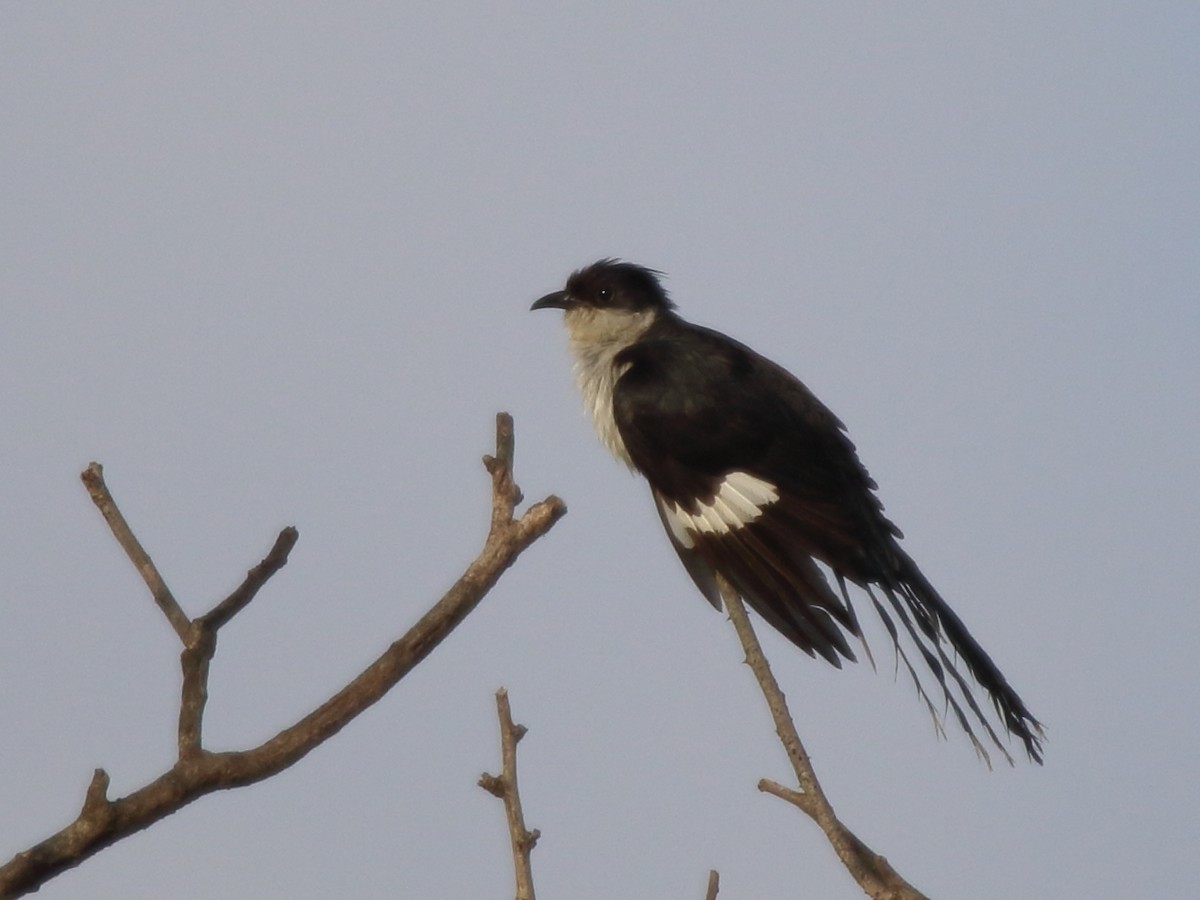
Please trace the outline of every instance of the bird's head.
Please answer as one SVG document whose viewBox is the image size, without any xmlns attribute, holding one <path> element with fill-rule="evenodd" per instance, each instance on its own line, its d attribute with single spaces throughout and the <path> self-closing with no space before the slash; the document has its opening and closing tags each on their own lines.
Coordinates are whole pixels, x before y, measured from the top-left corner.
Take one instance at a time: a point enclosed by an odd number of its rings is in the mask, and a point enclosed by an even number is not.
<svg viewBox="0 0 1200 900">
<path fill-rule="evenodd" d="M 661 273 L 643 266 L 611 259 L 604 259 L 574 272 L 569 278 L 564 289 L 543 296 L 532 305 L 532 310 L 552 308 L 561 309 L 572 341 L 581 344 L 629 344 L 638 338 L 661 314 L 668 313 L 675 307 L 658 279 Z"/>
</svg>

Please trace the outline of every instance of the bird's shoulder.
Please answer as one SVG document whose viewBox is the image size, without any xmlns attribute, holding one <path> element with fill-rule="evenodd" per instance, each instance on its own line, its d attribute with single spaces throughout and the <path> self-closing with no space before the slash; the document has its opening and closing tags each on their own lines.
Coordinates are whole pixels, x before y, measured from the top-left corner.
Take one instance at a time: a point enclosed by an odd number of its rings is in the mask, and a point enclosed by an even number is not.
<svg viewBox="0 0 1200 900">
<path fill-rule="evenodd" d="M 741 392 L 743 401 L 765 400 L 775 378 L 771 363 L 743 344 L 718 332 L 671 317 L 651 328 L 643 338 L 623 350 L 614 360 L 621 374 L 615 388 L 632 406 L 669 409 L 682 406 L 690 411 L 727 403 Z M 774 385 L 776 391 L 787 387 L 780 382 Z M 784 373 L 786 379 L 796 380 Z"/>
<path fill-rule="evenodd" d="M 799 436 L 842 431 L 842 423 L 792 373 L 726 334 L 670 316 L 657 323 L 639 340 L 619 353 L 615 360 L 620 375 L 614 387 L 614 406 L 626 425 L 669 425 L 672 429 L 734 431 L 750 428 L 769 433 L 795 432 Z"/>
<path fill-rule="evenodd" d="M 831 440 L 840 444 L 842 425 L 795 376 L 738 341 L 716 331 L 673 317 L 649 330 L 643 338 L 621 352 L 615 361 L 621 374 L 614 388 L 614 416 L 626 442 L 648 462 L 668 457 L 712 471 L 749 466 L 781 453 L 788 454 Z"/>
</svg>

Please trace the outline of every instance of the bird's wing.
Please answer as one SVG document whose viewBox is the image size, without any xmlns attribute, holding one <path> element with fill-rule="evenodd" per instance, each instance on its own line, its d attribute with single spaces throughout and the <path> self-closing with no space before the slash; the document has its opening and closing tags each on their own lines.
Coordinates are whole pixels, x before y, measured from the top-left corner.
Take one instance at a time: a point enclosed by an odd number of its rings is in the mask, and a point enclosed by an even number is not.
<svg viewBox="0 0 1200 900">
<path fill-rule="evenodd" d="M 670 335 L 636 344 L 617 360 L 625 369 L 614 391 L 614 417 L 630 457 L 650 483 L 661 519 L 686 569 L 710 602 L 719 603 L 714 574 L 719 573 L 773 626 L 808 653 L 818 653 L 836 665 L 854 657 L 845 634 L 860 635 L 851 606 L 833 591 L 815 559 L 863 578 L 861 535 L 864 530 L 890 528 L 873 502 L 870 479 L 859 464 L 838 420 L 788 373 L 743 346 L 714 333 L 695 328 L 684 341 Z"/>
</svg>

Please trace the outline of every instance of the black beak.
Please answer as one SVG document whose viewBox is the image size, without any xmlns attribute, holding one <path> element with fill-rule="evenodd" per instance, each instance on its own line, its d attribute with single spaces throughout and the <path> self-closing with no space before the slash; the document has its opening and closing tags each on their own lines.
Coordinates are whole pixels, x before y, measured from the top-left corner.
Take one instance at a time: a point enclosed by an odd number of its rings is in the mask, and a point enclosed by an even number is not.
<svg viewBox="0 0 1200 900">
<path fill-rule="evenodd" d="M 570 307 L 572 303 L 570 298 L 566 291 L 558 291 L 543 296 L 532 304 L 531 310 L 535 310 L 551 308 L 566 309 Z"/>
</svg>

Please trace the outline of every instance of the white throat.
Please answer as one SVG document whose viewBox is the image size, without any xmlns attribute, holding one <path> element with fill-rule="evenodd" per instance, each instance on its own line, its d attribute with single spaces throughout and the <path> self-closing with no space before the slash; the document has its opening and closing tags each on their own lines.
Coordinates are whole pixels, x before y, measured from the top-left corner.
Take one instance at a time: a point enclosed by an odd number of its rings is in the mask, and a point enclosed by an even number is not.
<svg viewBox="0 0 1200 900">
<path fill-rule="evenodd" d="M 598 436 L 616 458 L 632 468 L 633 464 L 618 430 L 613 413 L 613 391 L 624 370 L 614 360 L 620 352 L 636 342 L 653 323 L 657 314 L 654 309 L 637 312 L 577 307 L 567 311 L 564 316 L 573 357 L 576 382 L 582 395 L 585 408 L 591 416 Z"/>
</svg>

